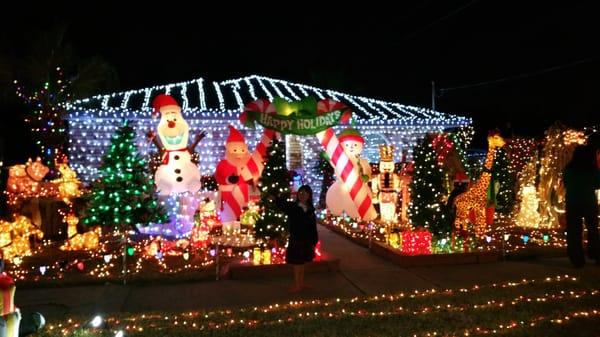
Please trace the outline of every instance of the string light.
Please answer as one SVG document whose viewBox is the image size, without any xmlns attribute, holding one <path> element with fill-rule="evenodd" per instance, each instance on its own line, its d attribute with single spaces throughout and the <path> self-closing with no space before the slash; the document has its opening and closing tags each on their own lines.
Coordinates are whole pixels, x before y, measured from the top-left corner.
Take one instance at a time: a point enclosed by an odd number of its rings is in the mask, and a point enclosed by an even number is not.
<svg viewBox="0 0 600 337">
<path fill-rule="evenodd" d="M 69 125 L 69 151 L 73 168 L 80 174 L 84 181 L 90 181 L 98 177 L 98 167 L 101 161 L 100 157 L 109 145 L 111 136 L 116 130 L 116 126 L 124 119 L 132 120 L 132 124 L 137 130 L 136 142 L 142 156 L 148 156 L 151 147 L 145 140 L 144 130 L 152 129 L 150 98 L 172 87 L 187 88 L 181 90 L 182 100 L 190 102 L 188 109 L 184 112 L 192 133 L 202 130 L 207 131 L 207 136 L 199 153 L 201 172 L 206 173 L 214 172 L 218 160 L 223 157 L 223 144 L 227 134 L 227 125 L 232 124 L 238 129 L 243 130 L 237 119 L 243 107 L 238 96 L 244 101 L 255 100 L 261 97 L 273 97 L 272 91 L 281 96 L 292 100 L 316 94 L 319 98 L 323 98 L 328 94 L 348 103 L 356 112 L 356 127 L 367 139 L 384 135 L 397 150 L 407 149 L 410 156 L 417 139 L 428 132 L 440 131 L 447 128 L 472 124 L 470 118 L 454 116 L 435 111 L 345 94 L 338 92 L 270 78 L 254 75 L 227 81 L 212 82 L 208 85 L 201 79 L 105 95 L 74 101 L 67 104 Z M 302 162 L 304 169 L 308 168 L 321 151 L 321 147 L 316 139 L 305 139 L 300 140 L 304 154 Z M 243 132 L 251 147 L 260 141 L 262 130 L 247 130 Z M 320 187 L 320 177 L 307 174 L 304 180 L 318 191 Z M 376 162 L 376 150 L 369 159 Z M 233 96 L 234 100 L 224 99 Z M 352 102 L 356 102 L 357 106 L 352 106 Z"/>
<path fill-rule="evenodd" d="M 523 315 L 516 315 L 522 320 L 505 322 L 494 320 L 487 320 L 494 326 L 463 324 L 453 328 L 461 330 L 465 335 L 478 334 L 494 334 L 517 328 L 530 328 L 538 326 L 542 323 L 563 324 L 576 317 L 583 318 L 594 318 L 600 316 L 600 311 L 593 309 L 580 309 L 573 311 L 566 309 L 570 304 L 584 300 L 590 303 L 600 295 L 600 290 L 579 287 L 579 280 L 566 274 L 541 279 L 526 279 L 490 285 L 475 285 L 469 288 L 449 289 L 430 289 L 392 294 L 383 294 L 366 297 L 355 297 L 347 299 L 315 300 L 300 300 L 232 310 L 226 309 L 211 311 L 192 311 L 172 314 L 148 313 L 105 318 L 107 323 L 133 335 L 140 334 L 149 329 L 174 333 L 179 329 L 205 331 L 212 331 L 230 328 L 268 328 L 317 320 L 325 325 L 345 317 L 350 317 L 354 319 L 384 317 L 402 317 L 406 319 L 427 319 L 431 315 L 476 314 L 480 312 L 522 310 L 531 306 L 537 306 L 565 308 L 554 312 L 550 315 L 538 315 L 527 309 Z M 49 330 L 61 329 L 61 333 L 68 334 L 81 327 L 77 319 L 68 319 L 64 322 L 48 326 Z M 427 327 L 421 327 L 426 329 L 418 335 L 429 336 L 443 335 L 449 331 L 428 331 Z M 546 289 L 552 287 L 552 292 Z"/>
<path fill-rule="evenodd" d="M 66 138 L 65 106 L 62 102 L 69 101 L 71 97 L 70 89 L 71 81 L 66 79 L 62 67 L 57 67 L 48 74 L 48 80 L 37 90 L 29 88 L 15 80 L 14 83 L 17 96 L 31 109 L 24 119 L 26 124 L 30 126 L 34 142 L 38 147 L 44 159 L 44 164 L 50 166 L 64 153 L 63 148 Z"/>
</svg>

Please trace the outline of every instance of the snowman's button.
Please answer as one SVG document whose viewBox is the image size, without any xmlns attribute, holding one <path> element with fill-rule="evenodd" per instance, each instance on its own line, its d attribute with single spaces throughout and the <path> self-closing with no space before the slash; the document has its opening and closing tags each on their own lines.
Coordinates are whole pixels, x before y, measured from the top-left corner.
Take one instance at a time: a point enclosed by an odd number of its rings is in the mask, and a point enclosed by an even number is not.
<svg viewBox="0 0 600 337">
<path fill-rule="evenodd" d="M 180 176 L 176 178 L 177 183 L 178 182 L 180 182 L 184 179 Z"/>
<path fill-rule="evenodd" d="M 182 173 L 181 172 L 181 170 L 179 169 L 175 169 L 175 173 L 178 174 Z"/>
<path fill-rule="evenodd" d="M 179 160 L 181 158 L 177 155 L 175 155 L 174 158 L 175 160 Z"/>
</svg>

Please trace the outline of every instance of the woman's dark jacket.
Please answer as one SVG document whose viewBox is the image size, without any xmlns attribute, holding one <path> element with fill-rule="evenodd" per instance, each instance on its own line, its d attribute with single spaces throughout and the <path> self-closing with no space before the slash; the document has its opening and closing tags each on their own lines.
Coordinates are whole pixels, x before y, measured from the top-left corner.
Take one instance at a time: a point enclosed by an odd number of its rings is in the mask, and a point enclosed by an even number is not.
<svg viewBox="0 0 600 337">
<path fill-rule="evenodd" d="M 600 171 L 596 170 L 579 170 L 567 168 L 564 172 L 563 177 L 566 192 L 565 201 L 567 208 L 572 208 L 597 209 L 598 203 L 595 193 L 595 190 L 600 189 Z"/>
<path fill-rule="evenodd" d="M 286 259 L 288 263 L 299 263 L 310 262 L 314 257 L 314 248 L 318 241 L 318 235 L 316 225 L 316 218 L 314 208 L 308 206 L 306 212 L 299 206 L 297 202 L 289 202 L 282 199 L 277 199 L 276 204 L 287 216 L 287 223 L 289 227 L 289 231 L 290 235 Z"/>
</svg>

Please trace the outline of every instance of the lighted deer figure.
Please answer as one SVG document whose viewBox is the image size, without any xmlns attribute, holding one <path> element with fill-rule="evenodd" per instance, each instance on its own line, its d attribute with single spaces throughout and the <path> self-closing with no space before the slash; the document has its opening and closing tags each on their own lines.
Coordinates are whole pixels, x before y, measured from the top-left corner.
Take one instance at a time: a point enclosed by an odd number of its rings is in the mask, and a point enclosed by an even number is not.
<svg viewBox="0 0 600 337">
<path fill-rule="evenodd" d="M 487 192 L 491 178 L 491 171 L 496 151 L 505 145 L 505 141 L 500 135 L 498 131 L 489 132 L 488 139 L 488 150 L 483 171 L 478 180 L 473 183 L 467 190 L 455 198 L 454 203 L 456 210 L 456 215 L 454 224 L 457 231 L 466 231 L 468 223 L 470 222 L 469 215 L 470 211 L 473 210 L 475 217 L 474 225 L 476 234 L 479 238 L 485 233 L 486 223 L 485 209 L 487 205 Z"/>
</svg>

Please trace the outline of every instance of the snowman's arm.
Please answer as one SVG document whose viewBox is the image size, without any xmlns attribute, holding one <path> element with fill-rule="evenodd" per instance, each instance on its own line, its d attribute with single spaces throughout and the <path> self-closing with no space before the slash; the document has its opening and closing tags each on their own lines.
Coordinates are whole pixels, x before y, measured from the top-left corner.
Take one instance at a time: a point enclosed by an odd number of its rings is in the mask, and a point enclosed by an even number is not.
<svg viewBox="0 0 600 337">
<path fill-rule="evenodd" d="M 148 139 L 152 141 L 153 143 L 161 153 L 164 151 L 164 147 L 158 137 L 156 137 L 156 134 L 152 130 L 147 133 L 147 135 Z"/>
<path fill-rule="evenodd" d="M 372 176 L 372 171 L 371 166 L 368 160 L 364 158 L 361 158 L 360 161 L 360 165 L 362 165 L 363 169 L 363 174 L 367 176 L 369 180 Z"/>
<path fill-rule="evenodd" d="M 206 136 L 206 132 L 205 131 L 201 131 L 200 133 L 196 135 L 195 139 L 192 145 L 188 147 L 188 152 L 193 153 L 195 149 L 195 148 L 202 139 Z"/>
</svg>

